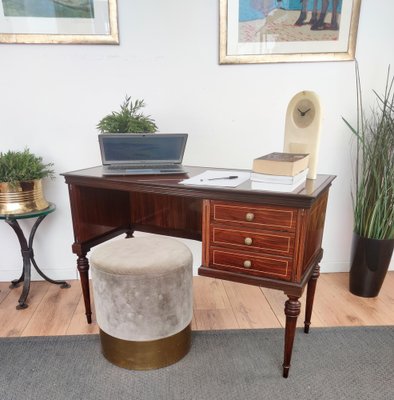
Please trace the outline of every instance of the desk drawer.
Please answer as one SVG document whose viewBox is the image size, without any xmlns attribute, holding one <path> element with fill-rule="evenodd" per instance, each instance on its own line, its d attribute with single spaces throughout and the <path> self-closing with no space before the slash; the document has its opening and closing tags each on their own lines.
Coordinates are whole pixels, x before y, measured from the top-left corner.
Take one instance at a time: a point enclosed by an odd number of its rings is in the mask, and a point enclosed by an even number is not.
<svg viewBox="0 0 394 400">
<path fill-rule="evenodd" d="M 218 246 L 234 247 L 234 250 L 241 250 L 251 252 L 261 252 L 290 257 L 293 255 L 295 242 L 294 235 L 286 232 L 280 233 L 249 230 L 239 229 L 230 229 L 232 228 L 213 225 L 211 228 L 211 245 Z"/>
<path fill-rule="evenodd" d="M 295 232 L 297 212 L 298 210 L 284 207 L 266 206 L 260 206 L 237 203 L 230 203 L 212 202 L 211 212 L 211 216 L 210 216 L 212 223 L 219 223 L 234 224 L 240 226 L 241 223 L 244 227 L 275 230 Z"/>
<path fill-rule="evenodd" d="M 235 272 L 249 275 L 262 276 L 282 280 L 290 280 L 292 269 L 292 260 L 290 259 L 272 256 L 259 256 L 248 253 L 237 252 L 225 249 L 211 248 L 210 251 L 210 268 Z"/>
</svg>

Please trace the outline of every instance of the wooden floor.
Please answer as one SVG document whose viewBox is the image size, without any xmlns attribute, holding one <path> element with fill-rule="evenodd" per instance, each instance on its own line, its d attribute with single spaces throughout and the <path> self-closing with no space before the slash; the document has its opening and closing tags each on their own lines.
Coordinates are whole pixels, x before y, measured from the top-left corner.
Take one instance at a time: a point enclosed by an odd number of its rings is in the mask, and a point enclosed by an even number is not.
<svg viewBox="0 0 394 400">
<path fill-rule="evenodd" d="M 40 281 L 32 283 L 28 299 L 29 308 L 16 310 L 17 301 L 21 292 L 21 288 L 10 289 L 8 282 L 0 282 L 0 337 L 89 334 L 99 332 L 93 313 L 93 324 L 87 324 L 85 318 L 83 300 L 79 281 L 69 281 L 72 288 L 62 289 L 55 285 Z M 287 297 L 281 292 L 273 290 L 202 277 L 194 277 L 194 310 L 192 326 L 194 330 L 240 329 L 284 327 L 284 303 Z M 366 299 L 352 295 L 348 290 L 348 273 L 321 274 L 318 283 L 312 318 L 312 327 L 383 325 L 394 325 L 394 271 L 388 273 L 378 298 Z M 303 309 L 298 321 L 300 327 L 303 322 Z M 303 297 L 300 302 L 305 302 Z"/>
</svg>

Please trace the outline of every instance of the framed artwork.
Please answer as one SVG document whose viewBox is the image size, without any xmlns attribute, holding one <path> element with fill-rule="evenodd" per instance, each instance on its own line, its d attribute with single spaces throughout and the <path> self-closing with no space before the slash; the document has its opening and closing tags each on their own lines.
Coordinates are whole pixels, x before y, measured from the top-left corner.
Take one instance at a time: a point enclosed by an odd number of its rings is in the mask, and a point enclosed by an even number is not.
<svg viewBox="0 0 394 400">
<path fill-rule="evenodd" d="M 361 0 L 220 0 L 220 64 L 259 63 L 354 60 Z"/>
<path fill-rule="evenodd" d="M 55 44 L 59 43 L 66 44 L 119 44 L 117 21 L 117 5 L 116 0 L 0 0 L 0 43 L 44 43 Z"/>
</svg>

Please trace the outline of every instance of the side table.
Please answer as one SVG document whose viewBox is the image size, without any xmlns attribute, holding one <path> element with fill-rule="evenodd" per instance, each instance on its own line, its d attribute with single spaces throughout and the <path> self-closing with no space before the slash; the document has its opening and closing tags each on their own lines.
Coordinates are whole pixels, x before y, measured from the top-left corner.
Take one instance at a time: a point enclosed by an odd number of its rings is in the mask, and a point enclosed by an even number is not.
<svg viewBox="0 0 394 400">
<path fill-rule="evenodd" d="M 11 282 L 10 289 L 19 286 L 19 283 L 23 282 L 23 288 L 22 293 L 18 301 L 17 309 L 23 309 L 28 307 L 26 300 L 30 289 L 31 275 L 31 264 L 32 264 L 41 277 L 51 283 L 61 285 L 61 288 L 68 288 L 71 286 L 65 281 L 61 281 L 53 280 L 45 275 L 38 266 L 34 258 L 33 245 L 34 237 L 38 227 L 45 217 L 56 209 L 55 204 L 50 203 L 48 208 L 41 210 L 18 214 L 0 214 L 0 219 L 5 220 L 6 223 L 14 229 L 19 241 L 23 262 L 23 268 L 22 273 L 19 279 L 16 279 Z M 29 239 L 27 240 L 18 222 L 19 219 L 37 218 L 30 232 Z"/>
</svg>

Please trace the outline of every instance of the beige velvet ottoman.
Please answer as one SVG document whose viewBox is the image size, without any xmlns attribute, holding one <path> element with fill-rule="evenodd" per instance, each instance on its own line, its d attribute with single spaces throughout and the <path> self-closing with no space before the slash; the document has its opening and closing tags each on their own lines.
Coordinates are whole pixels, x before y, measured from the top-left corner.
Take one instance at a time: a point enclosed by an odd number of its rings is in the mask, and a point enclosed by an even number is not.
<svg viewBox="0 0 394 400">
<path fill-rule="evenodd" d="M 100 329 L 100 338 L 103 355 L 114 364 L 127 369 L 140 370 L 160 368 L 175 363 L 187 354 L 190 348 L 191 340 L 192 298 L 192 255 L 188 247 L 179 241 L 172 238 L 153 236 L 117 240 L 104 244 L 93 251 L 90 258 L 97 323 Z"/>
</svg>

